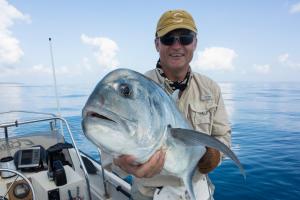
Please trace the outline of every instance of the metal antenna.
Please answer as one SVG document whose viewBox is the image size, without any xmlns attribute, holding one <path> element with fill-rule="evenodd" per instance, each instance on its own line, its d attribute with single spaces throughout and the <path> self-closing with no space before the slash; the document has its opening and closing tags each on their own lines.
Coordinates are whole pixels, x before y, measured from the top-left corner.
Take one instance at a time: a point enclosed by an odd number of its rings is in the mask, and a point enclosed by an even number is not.
<svg viewBox="0 0 300 200">
<path fill-rule="evenodd" d="M 56 74 L 54 62 L 54 60 L 52 46 L 52 40 L 50 36 L 49 39 L 49 45 L 51 60 L 53 76 L 54 84 L 55 93 L 56 99 L 57 109 L 57 113 L 59 117 L 61 117 L 61 113 L 60 104 L 59 100 L 57 87 Z M 63 132 L 62 122 L 61 124 L 60 122 L 61 131 L 62 135 L 64 135 Z"/>
</svg>

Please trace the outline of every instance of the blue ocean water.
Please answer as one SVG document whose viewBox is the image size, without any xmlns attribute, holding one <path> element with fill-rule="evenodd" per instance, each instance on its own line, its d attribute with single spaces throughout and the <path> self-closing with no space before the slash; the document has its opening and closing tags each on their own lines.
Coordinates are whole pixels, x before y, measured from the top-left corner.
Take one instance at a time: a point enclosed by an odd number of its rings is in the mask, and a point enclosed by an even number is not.
<svg viewBox="0 0 300 200">
<path fill-rule="evenodd" d="M 300 199 L 300 84 L 294 83 L 252 83 L 242 82 L 240 83 L 221 83 L 221 87 L 232 126 L 232 148 L 239 158 L 245 168 L 247 176 L 245 181 L 231 160 L 225 159 L 222 164 L 209 175 L 216 187 L 215 194 L 215 200 L 244 199 L 296 199 Z M 0 86 L 0 112 L 11 110 L 27 110 L 56 113 L 56 104 L 53 86 L 29 86 L 29 85 L 2 83 Z M 78 145 L 80 149 L 98 159 L 98 155 L 95 146 L 85 139 L 81 131 L 81 110 L 89 94 L 93 88 L 73 85 L 59 86 L 60 102 L 62 115 L 67 118 L 75 135 Z M 0 114 L 0 122 L 5 121 Z M 0 137 L 3 137 L 3 132 L 0 132 Z M 14 115 L 13 117 L 23 117 Z"/>
</svg>

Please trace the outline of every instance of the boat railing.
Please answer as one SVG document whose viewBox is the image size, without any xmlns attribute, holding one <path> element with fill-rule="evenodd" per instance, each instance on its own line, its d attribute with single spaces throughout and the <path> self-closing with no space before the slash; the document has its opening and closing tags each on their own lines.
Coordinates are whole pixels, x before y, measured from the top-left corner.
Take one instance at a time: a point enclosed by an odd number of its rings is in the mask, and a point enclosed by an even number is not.
<svg viewBox="0 0 300 200">
<path fill-rule="evenodd" d="M 73 145 L 81 166 L 80 166 L 83 170 L 87 186 L 87 187 L 89 198 L 91 200 L 91 193 L 90 184 L 87 171 L 85 166 L 81 157 L 72 132 L 68 123 L 67 120 L 62 117 L 58 116 L 54 114 L 48 113 L 36 112 L 20 110 L 12 110 L 14 111 L 0 112 L 0 115 L 6 114 L 17 113 L 38 114 L 44 115 L 48 117 L 35 118 L 37 119 L 24 120 L 22 119 L 9 122 L 0 123 L 0 128 L 3 128 L 4 130 L 5 135 L 5 139 L 8 140 L 8 128 L 11 127 L 17 127 L 21 125 L 35 123 L 49 121 L 54 121 L 55 125 L 57 121 L 58 121 L 62 122 L 65 126 L 69 135 Z M 53 127 L 52 124 L 51 127 Z"/>
</svg>

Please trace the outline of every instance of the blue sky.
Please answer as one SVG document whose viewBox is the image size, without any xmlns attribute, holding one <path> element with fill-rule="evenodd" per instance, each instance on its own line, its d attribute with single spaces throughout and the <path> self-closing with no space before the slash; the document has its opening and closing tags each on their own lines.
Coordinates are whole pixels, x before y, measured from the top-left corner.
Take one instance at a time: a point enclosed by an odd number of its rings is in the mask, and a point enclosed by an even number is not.
<svg viewBox="0 0 300 200">
<path fill-rule="evenodd" d="M 48 38 L 52 37 L 52 43 L 58 84 L 71 84 L 75 83 L 93 85 L 107 72 L 117 67 L 126 67 L 142 72 L 152 69 L 155 65 L 158 55 L 154 46 L 154 34 L 157 21 L 163 12 L 170 9 L 185 9 L 193 15 L 199 31 L 198 36 L 198 46 L 191 65 L 193 70 L 205 74 L 219 82 L 250 81 L 300 81 L 300 0 L 287 0 L 215 1 L 184 0 L 146 1 L 131 0 L 123 1 L 66 1 L 54 0 L 50 1 L 16 0 L 10 1 L 0 0 L 0 82 L 15 82 L 27 84 L 47 84 L 52 83 L 51 65 Z"/>
</svg>

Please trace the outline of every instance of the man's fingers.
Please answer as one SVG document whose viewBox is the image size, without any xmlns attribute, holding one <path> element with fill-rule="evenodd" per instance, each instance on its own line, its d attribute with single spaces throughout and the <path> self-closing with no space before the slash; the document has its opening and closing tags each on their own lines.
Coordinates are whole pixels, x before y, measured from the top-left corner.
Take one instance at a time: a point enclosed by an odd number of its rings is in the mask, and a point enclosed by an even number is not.
<svg viewBox="0 0 300 200">
<path fill-rule="evenodd" d="M 152 177 L 157 174 L 161 171 L 164 165 L 166 152 L 162 150 L 158 150 L 146 163 L 138 165 L 136 164 L 135 157 L 128 155 L 122 155 L 114 160 L 114 163 L 126 172 L 134 175 L 139 178 L 148 178 Z"/>
<path fill-rule="evenodd" d="M 136 157 L 129 155 L 122 155 L 117 158 L 116 158 L 113 160 L 115 165 L 119 166 L 121 169 L 130 174 L 134 174 L 136 170 L 139 167 L 136 165 L 135 158 Z"/>
<path fill-rule="evenodd" d="M 161 151 L 159 157 L 157 161 L 156 159 L 155 167 L 150 171 L 149 172 L 149 173 L 145 175 L 146 178 L 150 178 L 157 174 L 159 174 L 162 170 L 164 165 L 165 159 L 165 152 L 163 151 Z"/>
<path fill-rule="evenodd" d="M 134 156 L 128 155 L 126 157 L 125 155 L 124 162 L 129 166 L 136 167 L 137 166 L 136 159 Z"/>
<path fill-rule="evenodd" d="M 159 172 L 163 169 L 166 157 L 165 158 L 166 154 L 166 151 L 163 151 L 163 154 L 161 159 L 160 162 L 159 166 L 160 166 Z"/>
<path fill-rule="evenodd" d="M 147 162 L 143 164 L 138 168 L 136 172 L 136 176 L 140 178 L 148 178 L 150 174 L 151 175 L 153 171 L 155 171 L 156 166 L 159 158 L 160 156 L 160 152 L 156 152 Z"/>
<path fill-rule="evenodd" d="M 145 178 L 149 176 L 149 174 L 152 174 L 152 171 L 155 170 L 156 165 L 157 161 L 158 160 L 160 156 L 160 152 L 158 150 L 147 162 L 141 165 L 140 166 L 136 171 L 135 176 L 137 176 L 139 178 Z"/>
</svg>

